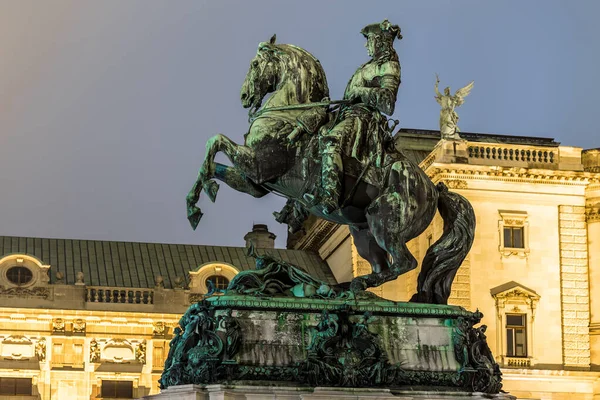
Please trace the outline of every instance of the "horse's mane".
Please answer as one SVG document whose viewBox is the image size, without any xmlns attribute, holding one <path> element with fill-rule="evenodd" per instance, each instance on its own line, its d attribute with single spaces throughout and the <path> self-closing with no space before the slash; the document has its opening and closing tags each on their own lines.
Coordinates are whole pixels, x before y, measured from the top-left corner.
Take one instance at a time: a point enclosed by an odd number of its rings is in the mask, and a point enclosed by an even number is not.
<svg viewBox="0 0 600 400">
<path fill-rule="evenodd" d="M 296 83 L 298 89 L 296 94 L 300 103 L 317 102 L 330 95 L 325 72 L 320 62 L 312 54 L 300 47 L 289 44 L 281 44 L 261 43 L 259 50 L 268 50 L 271 55 L 280 60 L 282 82 L 292 80 Z"/>
</svg>

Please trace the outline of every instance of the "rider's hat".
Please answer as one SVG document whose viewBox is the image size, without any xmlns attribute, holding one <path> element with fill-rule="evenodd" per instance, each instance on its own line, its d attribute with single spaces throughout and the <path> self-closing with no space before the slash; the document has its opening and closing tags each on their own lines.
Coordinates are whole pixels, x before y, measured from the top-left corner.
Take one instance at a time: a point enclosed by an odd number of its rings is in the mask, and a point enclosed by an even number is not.
<svg viewBox="0 0 600 400">
<path fill-rule="evenodd" d="M 401 31 L 399 25 L 393 25 L 386 19 L 380 23 L 376 23 L 365 26 L 360 32 L 366 37 L 373 34 L 378 35 L 384 35 L 391 38 L 393 42 L 394 38 L 402 39 Z"/>
</svg>

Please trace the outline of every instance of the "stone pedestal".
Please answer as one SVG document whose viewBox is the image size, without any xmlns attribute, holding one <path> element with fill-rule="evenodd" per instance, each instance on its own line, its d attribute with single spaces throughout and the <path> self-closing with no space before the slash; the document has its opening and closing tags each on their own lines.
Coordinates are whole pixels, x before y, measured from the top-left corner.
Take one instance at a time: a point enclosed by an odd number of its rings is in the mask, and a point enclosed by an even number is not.
<svg viewBox="0 0 600 400">
<path fill-rule="evenodd" d="M 268 399 L 287 400 L 360 400 L 364 399 L 369 400 L 451 400 L 455 399 L 474 400 L 515 400 L 514 396 L 504 393 L 492 395 L 488 394 L 467 392 L 420 390 L 393 390 L 381 388 L 342 388 L 320 387 L 313 388 L 301 387 L 271 386 L 225 385 L 193 385 L 172 386 L 164 390 L 159 394 L 143 397 L 142 400 L 264 400 Z"/>
<path fill-rule="evenodd" d="M 163 389 L 195 383 L 207 389 L 220 384 L 234 385 L 238 388 L 271 386 L 293 388 L 338 387 L 339 393 L 346 393 L 353 388 L 368 388 L 382 395 L 386 389 L 416 388 L 435 389 L 440 392 L 450 391 L 498 393 L 501 387 L 501 373 L 486 342 L 485 327 L 474 327 L 483 315 L 454 306 L 394 302 L 371 296 L 363 299 L 329 298 L 264 297 L 227 294 L 212 297 L 191 306 L 181 320 L 170 346 L 170 350 L 160 382 Z M 303 389 L 315 396 L 313 389 Z"/>
</svg>

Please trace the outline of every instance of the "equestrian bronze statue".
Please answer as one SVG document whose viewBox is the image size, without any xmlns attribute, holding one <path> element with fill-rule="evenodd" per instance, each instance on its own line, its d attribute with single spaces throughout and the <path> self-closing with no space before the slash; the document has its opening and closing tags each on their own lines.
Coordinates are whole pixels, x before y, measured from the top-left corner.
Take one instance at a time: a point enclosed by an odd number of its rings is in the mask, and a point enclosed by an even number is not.
<svg viewBox="0 0 600 400">
<path fill-rule="evenodd" d="M 259 198 L 272 192 L 288 198 L 287 206 L 277 215 L 280 222 L 286 222 L 297 229 L 302 219 L 311 214 L 335 223 L 349 225 L 358 253 L 371 264 L 372 273 L 354 278 L 349 287 L 351 293 L 357 293 L 392 280 L 417 267 L 417 262 L 405 244 L 421 234 L 431 222 L 438 209 L 444 221 L 444 233 L 427 251 L 419 274 L 417 291 L 411 301 L 446 305 L 454 276 L 472 245 L 476 218 L 470 203 L 461 195 L 448 191 L 443 182 L 435 185 L 421 169 L 395 148 L 392 132 L 397 123 L 384 116 L 393 114 L 400 80 L 400 65 L 393 41 L 401 38 L 400 28 L 385 21 L 365 27 L 361 32 L 365 36 L 371 60 L 361 66 L 352 77 L 345 91 L 343 100 L 331 101 L 325 73 L 319 61 L 304 49 L 293 45 L 276 43 L 275 36 L 270 41 L 260 43 L 256 55 L 252 60 L 241 90 L 241 104 L 250 110 L 250 127 L 241 146 L 221 133 L 209 139 L 206 146 L 206 154 L 197 179 L 187 197 L 188 218 L 195 230 L 203 214 L 196 205 L 202 190 L 214 202 L 219 188 L 216 178 L 234 189 Z M 215 162 L 215 154 L 224 153 L 233 165 L 229 166 Z"/>
</svg>

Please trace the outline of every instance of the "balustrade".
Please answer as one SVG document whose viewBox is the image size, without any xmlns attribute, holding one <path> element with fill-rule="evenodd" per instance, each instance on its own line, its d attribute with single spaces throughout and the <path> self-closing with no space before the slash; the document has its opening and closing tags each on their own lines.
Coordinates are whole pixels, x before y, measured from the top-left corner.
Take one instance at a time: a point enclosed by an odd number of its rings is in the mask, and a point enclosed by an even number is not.
<svg viewBox="0 0 600 400">
<path fill-rule="evenodd" d="M 154 298 L 154 290 L 150 289 L 120 288 L 112 287 L 87 287 L 86 288 L 86 302 L 103 303 L 126 304 L 153 304 Z"/>
<path fill-rule="evenodd" d="M 551 150 L 531 149 L 526 149 L 507 146 L 491 146 L 487 145 L 483 146 L 474 146 L 472 145 L 468 147 L 469 158 L 511 161 L 533 163 L 545 163 L 552 164 L 556 162 L 556 156 L 555 152 Z"/>
</svg>

